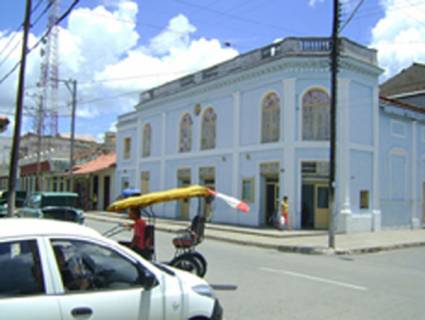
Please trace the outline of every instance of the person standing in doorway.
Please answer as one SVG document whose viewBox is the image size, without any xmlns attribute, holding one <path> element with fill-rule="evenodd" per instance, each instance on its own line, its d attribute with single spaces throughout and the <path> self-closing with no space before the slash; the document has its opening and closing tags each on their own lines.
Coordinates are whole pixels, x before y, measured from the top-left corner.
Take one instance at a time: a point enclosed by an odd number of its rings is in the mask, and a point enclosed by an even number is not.
<svg viewBox="0 0 425 320">
<path fill-rule="evenodd" d="M 97 210 L 97 194 L 95 193 L 93 193 L 92 202 L 93 210 Z"/>
<path fill-rule="evenodd" d="M 281 214 L 284 219 L 284 223 L 287 229 L 289 229 L 289 212 L 288 214 L 289 207 L 288 202 L 288 198 L 287 196 L 283 196 L 283 198 L 281 202 L 280 207 Z"/>
</svg>

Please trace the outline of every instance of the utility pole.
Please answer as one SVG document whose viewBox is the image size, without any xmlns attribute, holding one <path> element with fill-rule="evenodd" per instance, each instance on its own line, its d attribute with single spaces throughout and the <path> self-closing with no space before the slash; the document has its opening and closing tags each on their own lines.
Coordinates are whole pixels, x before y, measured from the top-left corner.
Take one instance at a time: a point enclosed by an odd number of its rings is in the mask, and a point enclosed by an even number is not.
<svg viewBox="0 0 425 320">
<path fill-rule="evenodd" d="M 338 37 L 340 21 L 340 5 L 339 0 L 334 0 L 332 40 L 331 57 L 331 97 L 330 116 L 331 120 L 330 129 L 330 166 L 329 170 L 330 174 L 329 183 L 329 206 L 330 210 L 329 229 L 329 239 L 328 246 L 333 249 L 335 249 L 335 234 L 336 224 L 335 220 L 336 216 L 335 193 L 336 162 L 336 139 L 337 129 L 336 125 L 337 109 L 337 77 L 338 71 L 339 41 Z"/>
<path fill-rule="evenodd" d="M 36 191 L 42 191 L 41 184 L 41 159 L 42 139 L 42 135 L 44 131 L 43 128 L 44 124 L 43 123 L 44 114 L 43 113 L 43 96 L 39 95 L 38 107 L 36 119 L 37 119 L 37 150 L 36 181 Z"/>
<path fill-rule="evenodd" d="M 21 58 L 19 77 L 17 94 L 17 98 L 15 118 L 15 122 L 13 142 L 10 162 L 8 188 L 8 211 L 7 215 L 12 218 L 15 208 L 16 186 L 18 167 L 19 153 L 20 137 L 22 117 L 23 102 L 24 98 L 25 75 L 28 35 L 31 22 L 31 16 L 32 0 L 26 0 L 26 5 L 24 23 L 24 29 L 22 45 Z"/>
<path fill-rule="evenodd" d="M 77 93 L 77 80 L 71 80 L 73 79 L 65 80 L 53 78 L 52 80 L 56 82 L 61 82 L 65 84 L 67 88 L 70 92 L 72 96 L 72 101 L 71 122 L 71 126 L 70 147 L 70 151 L 69 172 L 68 176 L 69 180 L 69 191 L 73 192 L 73 176 L 72 169 L 74 165 L 74 157 L 75 135 L 75 129 L 76 115 Z"/>
<path fill-rule="evenodd" d="M 75 132 L 76 103 L 77 97 L 77 81 L 73 79 L 72 84 L 72 102 L 71 123 L 71 134 L 70 151 L 70 155 L 69 176 L 70 191 L 73 192 L 73 176 L 74 156 Z M 70 84 L 66 83 L 69 90 L 69 85 Z"/>
</svg>

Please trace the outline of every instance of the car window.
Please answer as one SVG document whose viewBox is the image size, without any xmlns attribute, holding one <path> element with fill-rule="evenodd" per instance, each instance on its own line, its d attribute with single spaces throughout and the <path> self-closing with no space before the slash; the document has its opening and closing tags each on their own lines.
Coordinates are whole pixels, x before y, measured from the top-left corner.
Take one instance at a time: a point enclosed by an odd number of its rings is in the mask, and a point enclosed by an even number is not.
<svg viewBox="0 0 425 320">
<path fill-rule="evenodd" d="M 29 198 L 28 198 L 27 202 L 27 206 L 31 208 L 38 208 L 40 207 L 41 197 L 38 193 L 37 195 L 33 195 Z"/>
<path fill-rule="evenodd" d="M 76 196 L 56 195 L 54 196 L 43 196 L 42 201 L 42 207 L 53 206 L 61 206 L 72 207 L 76 207 L 76 202 L 77 198 Z"/>
<path fill-rule="evenodd" d="M 89 242 L 73 240 L 51 240 L 58 268 L 61 274 L 63 284 L 66 291 L 84 291 L 105 290 L 124 289 L 142 286 L 142 277 L 136 264 L 112 250 L 108 248 Z"/>
<path fill-rule="evenodd" d="M 23 241 L 5 242 L 0 243 L 0 297 L 12 297 L 39 294 L 43 294 L 45 290 L 42 271 L 38 249 L 37 245 L 35 240 L 27 240 Z"/>
</svg>

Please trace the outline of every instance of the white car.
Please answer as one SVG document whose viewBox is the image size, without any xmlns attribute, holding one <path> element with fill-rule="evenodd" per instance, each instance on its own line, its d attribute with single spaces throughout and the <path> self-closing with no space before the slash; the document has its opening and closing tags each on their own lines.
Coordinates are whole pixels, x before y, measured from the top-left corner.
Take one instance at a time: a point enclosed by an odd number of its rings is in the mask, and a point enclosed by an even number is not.
<svg viewBox="0 0 425 320">
<path fill-rule="evenodd" d="M 223 314 L 222 309 L 211 288 L 205 281 L 191 274 L 162 265 L 155 265 L 145 260 L 130 250 L 109 239 L 102 236 L 94 230 L 74 223 L 49 220 L 5 218 L 0 222 L 0 314 L 2 319 L 63 319 L 110 319 L 114 320 L 121 319 L 165 320 L 180 319 L 185 320 L 222 319 Z"/>
</svg>

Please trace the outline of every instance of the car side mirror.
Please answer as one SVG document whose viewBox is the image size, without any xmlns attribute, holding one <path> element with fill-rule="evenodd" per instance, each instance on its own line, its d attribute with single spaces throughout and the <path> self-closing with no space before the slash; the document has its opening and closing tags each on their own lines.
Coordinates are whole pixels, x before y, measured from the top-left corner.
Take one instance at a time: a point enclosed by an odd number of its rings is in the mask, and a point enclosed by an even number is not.
<svg viewBox="0 0 425 320">
<path fill-rule="evenodd" d="M 153 273 L 146 268 L 142 265 L 139 265 L 140 282 L 142 286 L 145 290 L 150 290 L 155 287 L 159 284 L 159 282 L 154 273 Z"/>
</svg>

